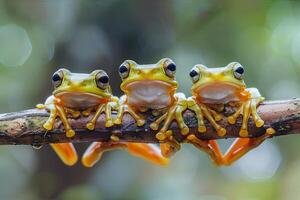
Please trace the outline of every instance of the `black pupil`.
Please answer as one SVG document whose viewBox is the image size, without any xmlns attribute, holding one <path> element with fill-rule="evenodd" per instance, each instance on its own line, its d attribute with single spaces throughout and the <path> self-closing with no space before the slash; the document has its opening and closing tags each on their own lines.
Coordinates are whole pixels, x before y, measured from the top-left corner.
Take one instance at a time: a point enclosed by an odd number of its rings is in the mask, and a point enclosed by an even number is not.
<svg viewBox="0 0 300 200">
<path fill-rule="evenodd" d="M 54 82 L 62 80 L 61 79 L 61 78 L 58 74 L 54 74 L 52 78 L 52 79 Z"/>
<path fill-rule="evenodd" d="M 104 83 L 105 84 L 109 82 L 109 80 L 108 76 L 103 76 L 99 78 L 99 82 Z"/>
<path fill-rule="evenodd" d="M 124 73 L 128 71 L 127 67 L 123 65 L 121 67 L 120 65 L 119 71 L 120 73 Z"/>
<path fill-rule="evenodd" d="M 244 72 L 244 71 L 243 67 L 239 67 L 234 71 L 240 74 L 243 74 Z"/>
<path fill-rule="evenodd" d="M 176 65 L 172 63 L 168 65 L 167 68 L 167 69 L 171 71 L 175 71 L 176 69 Z"/>
<path fill-rule="evenodd" d="M 190 73 L 190 77 L 195 77 L 198 73 L 194 70 L 193 69 Z"/>
</svg>

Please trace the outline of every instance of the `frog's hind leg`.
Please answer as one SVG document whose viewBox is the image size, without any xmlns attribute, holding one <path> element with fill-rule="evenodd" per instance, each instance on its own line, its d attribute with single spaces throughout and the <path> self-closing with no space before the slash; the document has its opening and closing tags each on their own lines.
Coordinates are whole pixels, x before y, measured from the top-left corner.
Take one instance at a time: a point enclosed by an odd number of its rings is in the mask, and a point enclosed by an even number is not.
<svg viewBox="0 0 300 200">
<path fill-rule="evenodd" d="M 246 90 L 250 93 L 251 97 L 250 99 L 242 103 L 242 104 L 234 114 L 228 117 L 228 122 L 231 124 L 235 124 L 238 117 L 242 114 L 243 118 L 242 120 L 242 124 L 240 132 L 240 136 L 245 137 L 249 136 L 248 135 L 248 121 L 251 115 L 256 126 L 257 127 L 262 127 L 264 124 L 264 122 L 260 117 L 257 112 L 257 107 L 264 99 L 256 88 L 249 88 Z"/>
<path fill-rule="evenodd" d="M 188 142 L 194 145 L 194 146 L 202 151 L 206 152 L 210 157 L 213 162 L 218 166 L 222 165 L 223 163 L 223 156 L 218 144 L 216 140 L 208 140 L 206 141 L 198 139 L 194 134 L 192 134 L 187 137 Z"/>
<path fill-rule="evenodd" d="M 176 152 L 180 150 L 180 145 L 173 137 L 171 131 L 166 131 L 164 134 L 165 137 L 164 142 L 166 143 L 161 143 L 160 146 L 162 153 L 163 156 L 166 157 L 170 157 L 176 153 Z M 150 128 L 154 130 L 158 130 L 159 124 L 164 120 L 167 118 L 168 113 L 166 112 L 161 116 L 154 122 L 150 124 Z"/>
<path fill-rule="evenodd" d="M 165 157 L 169 157 L 173 155 L 176 152 L 180 150 L 180 145 L 177 141 L 172 135 L 172 131 L 168 130 L 170 125 L 174 119 L 175 119 L 182 135 L 187 135 L 189 131 L 188 127 L 185 123 L 183 117 L 183 113 L 187 108 L 188 104 L 184 94 L 180 93 L 177 93 L 175 97 L 176 97 L 177 101 L 175 105 L 173 106 L 164 114 L 158 119 L 149 126 L 153 129 L 157 130 L 160 123 L 164 120 L 164 124 L 160 130 L 156 135 L 157 139 L 163 142 L 165 142 L 160 145 L 162 152 L 162 153 Z"/>
<path fill-rule="evenodd" d="M 224 165 L 231 165 L 232 163 L 240 158 L 248 152 L 253 149 L 260 145 L 262 142 L 276 132 L 275 131 L 273 128 L 268 128 L 265 134 L 257 138 L 239 138 L 235 140 L 235 141 L 228 150 L 225 154 L 223 158 Z"/>
<path fill-rule="evenodd" d="M 161 143 L 160 145 L 161 153 L 164 157 L 169 158 L 175 154 L 175 153 L 181 149 L 181 146 L 179 142 L 175 139 L 174 138 L 173 136 L 170 136 L 165 139 L 165 143 Z"/>
<path fill-rule="evenodd" d="M 163 157 L 159 148 L 153 144 L 134 143 L 126 143 L 128 151 L 133 155 L 137 156 L 153 163 L 159 165 L 164 166 L 168 165 L 169 161 L 167 158 Z"/>
<path fill-rule="evenodd" d="M 87 167 L 91 167 L 97 163 L 101 158 L 102 154 L 106 151 L 109 151 L 117 149 L 127 149 L 129 153 L 138 157 L 140 157 L 151 162 L 155 164 L 162 165 L 167 165 L 168 163 L 168 159 L 163 157 L 160 153 L 160 152 L 159 148 L 151 144 L 135 143 L 126 143 L 106 142 L 93 142 L 83 155 L 82 160 L 83 165 Z"/>
<path fill-rule="evenodd" d="M 88 108 L 84 110 L 81 112 L 84 117 L 86 117 L 90 116 L 91 112 L 96 108 L 91 107 L 93 108 Z"/>
<path fill-rule="evenodd" d="M 59 157 L 63 162 L 65 164 L 69 166 L 71 166 L 75 164 L 77 162 L 78 158 L 77 153 L 72 143 L 58 143 L 56 144 L 50 144 L 53 149 Z"/>
</svg>

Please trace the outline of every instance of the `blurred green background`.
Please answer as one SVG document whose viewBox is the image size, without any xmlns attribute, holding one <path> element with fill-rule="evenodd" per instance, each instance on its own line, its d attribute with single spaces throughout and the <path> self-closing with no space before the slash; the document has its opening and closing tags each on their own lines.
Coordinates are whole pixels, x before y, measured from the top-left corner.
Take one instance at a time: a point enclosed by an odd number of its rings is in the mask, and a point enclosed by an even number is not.
<svg viewBox="0 0 300 200">
<path fill-rule="evenodd" d="M 163 57 L 171 57 L 178 65 L 177 77 L 180 84 L 180 90 L 188 94 L 191 83 L 188 76 L 189 70 L 194 64 L 201 63 L 211 67 L 220 67 L 237 60 L 246 67 L 246 82 L 249 87 L 257 87 L 267 99 L 286 99 L 300 96 L 300 3 L 296 1 L 273 1 L 210 0 L 192 1 L 170 0 L 165 1 L 111 0 L 0 0 L 0 113 L 11 112 L 34 107 L 36 103 L 42 103 L 52 91 L 51 76 L 56 69 L 63 66 L 74 72 L 88 72 L 100 68 L 105 69 L 111 77 L 112 87 L 116 95 L 122 95 L 119 88 L 120 80 L 117 71 L 119 65 L 126 59 L 132 59 L 140 63 L 155 63 Z M 161 168 L 134 157 L 129 156 L 127 152 L 117 151 L 106 153 L 101 161 L 92 169 L 85 169 L 79 164 L 72 168 L 64 166 L 49 147 L 45 146 L 40 150 L 35 150 L 29 146 L 4 146 L 0 148 L 0 199 L 33 200 L 44 199 L 77 200 L 81 199 L 90 200 L 142 199 L 147 200 L 182 200 L 231 200 L 300 199 L 300 181 L 299 135 L 276 138 L 268 141 L 230 167 L 224 168 L 215 168 L 205 154 L 188 145 L 184 145 L 183 149 L 172 159 L 171 165 L 167 168 Z M 80 155 L 88 144 L 77 144 Z M 224 148 L 228 147 L 230 140 L 221 142 Z"/>
</svg>

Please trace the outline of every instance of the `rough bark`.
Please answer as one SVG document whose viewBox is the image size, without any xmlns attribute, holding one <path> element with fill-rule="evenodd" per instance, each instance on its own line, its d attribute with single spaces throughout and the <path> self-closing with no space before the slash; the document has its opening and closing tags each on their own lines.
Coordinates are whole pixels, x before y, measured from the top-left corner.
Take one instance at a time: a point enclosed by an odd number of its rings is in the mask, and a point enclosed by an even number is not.
<svg viewBox="0 0 300 200">
<path fill-rule="evenodd" d="M 116 125 L 110 128 L 105 128 L 104 123 L 105 118 L 104 114 L 99 117 L 96 128 L 94 131 L 86 130 L 85 126 L 90 117 L 81 117 L 77 119 L 69 119 L 70 123 L 77 134 L 72 138 L 66 138 L 63 127 L 59 119 L 57 121 L 52 131 L 46 131 L 42 126 L 48 117 L 48 113 L 44 110 L 33 109 L 12 113 L 0 114 L 0 145 L 18 144 L 38 146 L 47 143 L 78 142 L 109 141 L 112 135 L 117 136 L 121 141 L 151 143 L 157 143 L 155 136 L 156 132 L 149 129 L 149 124 L 155 119 L 150 113 L 146 113 L 147 123 L 141 127 L 137 127 L 133 118 L 128 114 L 124 114 L 124 120 L 122 125 Z M 264 127 L 256 128 L 251 118 L 248 126 L 249 130 L 249 137 L 258 137 L 265 133 L 266 128 L 272 127 L 277 132 L 272 136 L 277 136 L 300 133 L 300 99 L 292 99 L 281 101 L 270 101 L 262 103 L 257 110 L 259 114 L 265 122 Z M 211 139 L 234 138 L 239 137 L 239 131 L 241 123 L 241 116 L 235 125 L 229 125 L 225 118 L 218 123 L 227 129 L 227 133 L 225 137 L 219 137 L 207 121 L 205 121 L 207 128 L 207 133 L 197 133 L 197 121 L 193 112 L 187 110 L 184 114 L 185 122 L 190 128 L 190 133 L 194 133 L 198 137 L 204 140 Z M 174 137 L 180 141 L 184 141 L 185 136 L 180 135 L 176 122 L 173 122 L 171 126 Z M 234 112 L 230 106 L 224 108 L 223 116 L 228 116 Z"/>
</svg>

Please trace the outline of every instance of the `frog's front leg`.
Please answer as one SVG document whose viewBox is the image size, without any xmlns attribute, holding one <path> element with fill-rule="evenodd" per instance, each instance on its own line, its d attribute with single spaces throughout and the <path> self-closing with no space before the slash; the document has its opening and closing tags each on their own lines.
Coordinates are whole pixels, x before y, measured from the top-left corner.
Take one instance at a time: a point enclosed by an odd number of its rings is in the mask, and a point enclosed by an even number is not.
<svg viewBox="0 0 300 200">
<path fill-rule="evenodd" d="M 226 133 L 226 129 L 220 126 L 216 121 L 219 121 L 222 117 L 215 111 L 211 109 L 207 106 L 204 104 L 197 103 L 195 99 L 193 97 L 189 97 L 191 98 L 188 98 L 188 108 L 191 110 L 195 112 L 196 117 L 198 121 L 198 130 L 201 134 L 202 133 L 206 132 L 206 127 L 204 123 L 204 117 L 208 120 L 217 132 L 218 135 L 220 136 L 224 136 Z"/>
<path fill-rule="evenodd" d="M 161 165 L 164 166 L 168 164 L 169 160 L 161 155 L 158 147 L 154 145 L 150 144 L 136 143 L 132 143 L 112 142 L 93 142 L 89 147 L 84 154 L 82 158 L 82 164 L 87 167 L 91 167 L 94 165 L 101 159 L 102 155 L 105 151 L 109 151 L 117 149 L 127 149 L 129 153 L 135 156 L 140 157 L 155 164 Z"/>
<path fill-rule="evenodd" d="M 126 104 L 127 97 L 125 96 L 127 95 L 123 95 L 120 99 L 119 107 L 118 112 L 118 113 L 115 120 L 114 119 L 114 124 L 118 124 L 117 125 L 121 124 L 123 120 L 123 116 L 125 112 L 128 112 L 136 121 L 137 126 L 143 126 L 145 123 L 145 119 L 143 119 L 143 117 L 138 114 L 135 108 L 131 106 Z"/>
<path fill-rule="evenodd" d="M 95 115 L 93 117 L 90 121 L 90 122 L 87 123 L 86 127 L 90 130 L 94 130 L 96 125 L 96 123 L 98 119 L 101 114 L 101 113 L 105 112 L 105 116 L 106 118 L 105 123 L 105 127 L 110 127 L 114 125 L 112 117 L 112 109 L 117 110 L 118 106 L 118 98 L 116 97 L 112 97 L 111 101 L 107 103 L 103 104 L 100 104 L 96 109 Z"/>
<path fill-rule="evenodd" d="M 167 132 L 172 132 L 168 129 L 171 123 L 174 119 L 178 122 L 177 123 L 182 135 L 184 135 L 188 134 L 189 130 L 188 126 L 185 123 L 182 114 L 187 108 L 187 101 L 185 95 L 182 93 L 178 93 L 174 95 L 176 100 L 174 104 L 174 105 L 169 108 L 167 112 L 157 119 L 157 120 L 150 124 L 150 126 L 153 130 L 157 130 L 161 122 L 164 121 L 164 123 L 162 127 L 158 133 L 156 135 L 157 139 L 161 141 L 165 140 L 165 138 L 169 136 Z"/>
<path fill-rule="evenodd" d="M 162 127 L 156 135 L 156 138 L 160 141 L 165 143 L 161 143 L 161 150 L 163 155 L 167 157 L 169 157 L 173 155 L 176 151 L 180 150 L 180 145 L 177 141 L 172 135 L 172 131 L 168 130 L 171 123 L 174 119 L 176 120 L 179 128 L 182 135 L 184 135 L 188 134 L 189 130 L 188 126 L 185 123 L 182 114 L 187 108 L 187 103 L 185 95 L 182 93 L 176 93 L 175 96 L 176 101 L 174 105 L 169 108 L 167 112 L 158 118 L 157 120 L 150 124 L 150 128 L 154 130 L 158 130 L 159 124 L 163 121 L 165 122 L 164 123 Z"/>
<path fill-rule="evenodd" d="M 46 104 L 38 104 L 36 107 L 40 109 L 46 108 L 45 109 L 49 111 L 50 111 L 50 115 L 48 119 L 43 126 L 46 130 L 52 130 L 55 123 L 55 120 L 58 115 L 64 126 L 66 132 L 66 136 L 69 137 L 73 137 L 75 134 L 74 130 L 71 127 L 67 119 L 67 117 L 64 108 L 56 103 L 56 100 L 54 96 L 49 96 L 45 103 Z"/>
<path fill-rule="evenodd" d="M 234 114 L 228 117 L 228 122 L 231 124 L 235 124 L 238 117 L 242 114 L 243 118 L 242 120 L 242 124 L 239 135 L 246 138 L 248 135 L 248 121 L 251 114 L 253 119 L 253 120 L 257 128 L 258 127 L 262 127 L 264 124 L 264 122 L 260 117 L 257 112 L 257 107 L 264 99 L 256 88 L 248 88 L 247 90 L 250 94 L 251 95 L 250 99 L 244 102 L 242 102 L 242 104 Z"/>
</svg>

